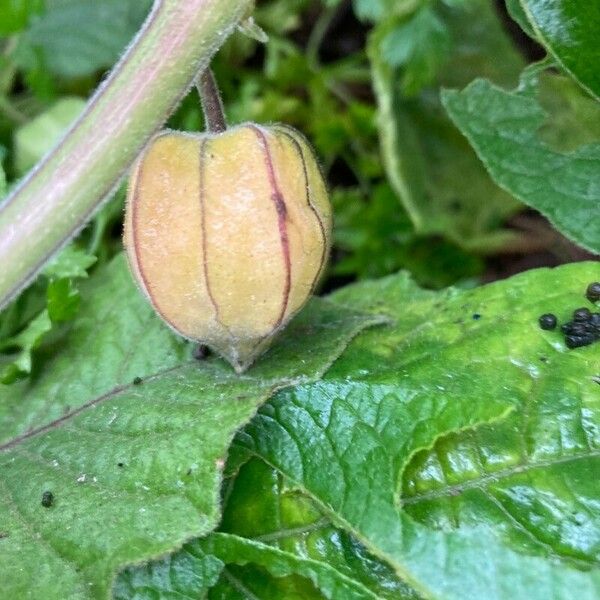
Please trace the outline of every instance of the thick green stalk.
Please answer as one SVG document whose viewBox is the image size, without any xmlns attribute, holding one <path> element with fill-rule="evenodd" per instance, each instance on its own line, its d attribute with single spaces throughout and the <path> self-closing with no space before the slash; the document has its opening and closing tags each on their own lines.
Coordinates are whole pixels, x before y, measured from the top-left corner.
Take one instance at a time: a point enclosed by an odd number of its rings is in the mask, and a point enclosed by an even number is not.
<svg viewBox="0 0 600 600">
<path fill-rule="evenodd" d="M 50 256 L 58 250 L 82 228 L 105 198 L 109 196 L 147 141 L 164 122 L 190 87 L 200 71 L 207 67 L 212 56 L 241 19 L 251 10 L 253 0 L 156 0 L 154 7 L 141 31 L 113 71 L 91 99 L 84 113 L 62 140 L 32 171 L 0 206 L 0 309 L 4 306 L 38 273 Z"/>
</svg>

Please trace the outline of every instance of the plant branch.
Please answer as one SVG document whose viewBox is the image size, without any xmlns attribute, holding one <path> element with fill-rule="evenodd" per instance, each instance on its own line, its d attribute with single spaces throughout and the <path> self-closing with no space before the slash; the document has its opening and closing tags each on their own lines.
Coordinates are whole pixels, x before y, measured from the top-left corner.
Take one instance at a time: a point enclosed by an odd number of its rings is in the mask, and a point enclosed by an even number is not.
<svg viewBox="0 0 600 600">
<path fill-rule="evenodd" d="M 40 270 L 48 259 L 71 239 L 84 225 L 114 189 L 142 148 L 173 111 L 200 72 L 205 70 L 217 49 L 252 8 L 253 0 L 156 0 L 148 19 L 123 57 L 89 102 L 84 112 L 59 144 L 39 163 L 0 206 L 0 308 L 6 305 Z"/>
</svg>

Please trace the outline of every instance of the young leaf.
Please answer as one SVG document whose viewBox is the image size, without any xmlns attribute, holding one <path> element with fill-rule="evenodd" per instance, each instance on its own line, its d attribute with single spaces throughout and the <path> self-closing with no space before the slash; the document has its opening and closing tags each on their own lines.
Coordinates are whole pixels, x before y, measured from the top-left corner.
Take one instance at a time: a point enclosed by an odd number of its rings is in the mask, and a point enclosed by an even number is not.
<svg viewBox="0 0 600 600">
<path fill-rule="evenodd" d="M 393 22 L 384 22 L 376 28 L 370 40 L 369 50 L 379 111 L 380 140 L 387 176 L 396 194 L 406 209 L 418 232 L 424 234 L 440 234 L 467 249 L 488 252 L 515 239 L 512 234 L 500 228 L 501 222 L 518 208 L 518 203 L 493 183 L 474 153 L 445 114 L 438 98 L 438 86 L 465 85 L 478 75 L 484 74 L 501 83 L 513 84 L 524 64 L 503 30 L 493 8 L 487 0 L 473 0 L 464 7 L 439 9 L 439 13 L 453 41 L 435 86 L 426 87 L 416 98 L 407 98 L 400 87 L 406 69 L 390 67 L 383 54 L 383 44 L 393 29 Z"/>
<path fill-rule="evenodd" d="M 444 91 L 443 96 L 444 105 L 452 119 L 471 143 L 490 174 L 500 186 L 547 217 L 557 229 L 576 243 L 592 252 L 600 253 L 600 190 L 595 183 L 600 165 L 600 143 L 587 144 L 569 152 L 551 147 L 539 139 L 538 130 L 548 116 L 535 96 L 537 81 L 527 81 L 517 90 L 508 92 L 484 80 L 476 80 L 461 91 Z"/>
<path fill-rule="evenodd" d="M 401 83 L 403 93 L 407 96 L 415 95 L 425 86 L 431 83 L 436 77 L 440 68 L 445 62 L 451 47 L 450 35 L 445 24 L 430 6 L 424 6 L 413 15 L 393 29 L 381 40 L 381 51 L 382 57 L 392 68 L 403 67 Z"/>
<path fill-rule="evenodd" d="M 566 70 L 590 93 L 600 100 L 600 74 L 598 68 L 600 61 L 600 47 L 598 43 L 598 28 L 600 24 L 600 3 L 587 0 L 519 0 L 539 39 Z"/>
<path fill-rule="evenodd" d="M 397 319 L 395 326 L 366 332 L 354 341 L 321 382 L 281 392 L 259 412 L 237 441 L 280 471 L 296 487 L 310 495 L 332 521 L 352 533 L 368 550 L 389 564 L 415 591 L 427 598 L 463 598 L 467 589 L 472 597 L 549 599 L 594 598 L 600 593 L 600 572 L 596 567 L 582 572 L 559 560 L 552 546 L 539 556 L 507 545 L 494 521 L 479 520 L 478 527 L 436 530 L 413 521 L 401 505 L 402 474 L 412 456 L 450 433 L 471 430 L 487 422 L 492 436 L 502 444 L 502 418 L 528 421 L 527 405 L 533 389 L 541 391 L 545 405 L 561 415 L 563 406 L 573 406 L 580 418 L 584 415 L 586 435 L 593 446 L 589 449 L 590 473 L 597 471 L 600 422 L 595 379 L 600 358 L 600 344 L 568 351 L 558 331 L 542 331 L 537 323 L 538 315 L 553 309 L 562 319 L 581 304 L 586 285 L 599 276 L 597 263 L 582 263 L 557 269 L 532 271 L 492 285 L 463 292 L 453 290 L 440 294 L 419 291 L 403 276 L 346 288 L 332 297 L 341 303 L 388 314 Z M 553 436 L 533 422 L 529 426 L 529 442 L 544 452 Z M 580 543 L 592 542 L 600 531 L 600 523 L 590 510 Z M 564 480 L 563 511 L 579 512 L 578 498 L 569 493 L 569 480 Z M 550 452 L 541 468 L 547 477 L 563 459 Z M 515 503 L 527 475 L 518 478 L 510 486 Z M 558 435 L 565 428 L 551 416 L 549 421 Z M 526 494 L 519 510 L 528 510 Z M 540 364 L 539 356 L 548 357 L 549 365 Z M 585 408 L 577 412 L 577 403 L 585 400 Z"/>
<path fill-rule="evenodd" d="M 37 349 L 52 330 L 54 324 L 72 320 L 79 308 L 80 300 L 79 293 L 74 283 L 75 279 L 87 278 L 87 269 L 94 264 L 97 259 L 71 244 L 49 263 L 43 271 L 43 277 L 9 308 L 0 314 L 0 321 L 3 325 L 4 335 L 0 335 L 0 376 L 1 384 L 11 384 L 31 373 L 33 366 L 33 351 Z M 26 310 L 20 311 L 18 305 L 24 305 Z"/>
<path fill-rule="evenodd" d="M 0 341 L 0 384 L 11 384 L 31 372 L 32 364 L 32 353 L 52 327 L 52 322 L 49 315 L 48 310 L 44 310 L 31 321 L 19 334 L 5 340 Z"/>
<path fill-rule="evenodd" d="M 106 598 L 116 568 L 169 552 L 190 537 L 205 534 L 215 526 L 219 516 L 218 492 L 225 455 L 233 434 L 277 388 L 319 377 L 360 329 L 381 320 L 315 299 L 248 375 L 239 378 L 220 361 L 212 358 L 200 363 L 192 358 L 190 345 L 174 337 L 135 289 L 121 256 L 100 275 L 96 275 L 85 289 L 83 307 L 70 329 L 32 381 L 0 389 L 0 524 L 3 559 L 0 568 L 3 592 L 9 597 L 82 598 Z M 53 493 L 51 506 L 41 504 L 44 491 Z"/>
</svg>

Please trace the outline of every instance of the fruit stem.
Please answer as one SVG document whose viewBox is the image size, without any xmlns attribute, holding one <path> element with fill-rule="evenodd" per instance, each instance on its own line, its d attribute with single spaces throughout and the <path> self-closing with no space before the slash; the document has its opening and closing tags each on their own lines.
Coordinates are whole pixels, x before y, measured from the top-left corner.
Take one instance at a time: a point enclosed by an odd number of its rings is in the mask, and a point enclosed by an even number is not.
<svg viewBox="0 0 600 600">
<path fill-rule="evenodd" d="M 222 100 L 217 81 L 211 69 L 207 68 L 201 74 L 198 79 L 196 84 L 201 101 L 204 117 L 206 129 L 212 133 L 219 133 L 227 130 L 227 125 Z"/>
</svg>

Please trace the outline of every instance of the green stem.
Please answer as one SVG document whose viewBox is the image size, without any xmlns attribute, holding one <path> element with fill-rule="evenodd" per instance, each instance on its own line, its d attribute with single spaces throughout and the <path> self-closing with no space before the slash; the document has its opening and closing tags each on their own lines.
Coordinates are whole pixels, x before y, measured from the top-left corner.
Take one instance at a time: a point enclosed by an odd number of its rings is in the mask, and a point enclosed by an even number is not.
<svg viewBox="0 0 600 600">
<path fill-rule="evenodd" d="M 32 171 L 0 206 L 0 308 L 6 305 L 40 270 L 48 259 L 82 228 L 104 200 L 108 198 L 140 151 L 173 111 L 192 84 L 198 73 L 206 69 L 214 53 L 239 22 L 252 8 L 253 0 L 156 0 L 152 11 L 137 37 L 111 74 L 91 99 L 85 111 L 64 138 Z"/>
</svg>

